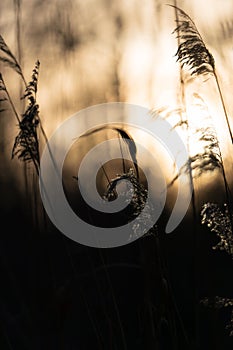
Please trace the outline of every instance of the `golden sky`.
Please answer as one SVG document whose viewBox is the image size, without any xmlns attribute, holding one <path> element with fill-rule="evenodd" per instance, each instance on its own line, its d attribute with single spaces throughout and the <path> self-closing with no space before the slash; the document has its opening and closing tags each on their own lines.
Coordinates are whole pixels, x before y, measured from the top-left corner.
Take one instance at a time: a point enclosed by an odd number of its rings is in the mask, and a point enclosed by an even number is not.
<svg viewBox="0 0 233 350">
<path fill-rule="evenodd" d="M 0 32 L 14 54 L 21 57 L 21 62 L 26 78 L 30 80 L 31 72 L 37 59 L 41 62 L 39 81 L 38 100 L 41 118 L 48 136 L 69 116 L 86 107 L 100 103 L 118 101 L 134 103 L 152 109 L 177 108 L 179 89 L 179 68 L 174 56 L 177 48 L 177 41 L 172 32 L 175 27 L 174 10 L 165 4 L 175 2 L 164 0 L 113 0 L 54 0 L 50 1 L 40 0 L 26 0 L 16 1 L 2 0 L 0 6 Z M 233 0 L 177 0 L 177 5 L 190 15 L 200 32 L 209 50 L 214 56 L 228 112 L 232 117 L 233 111 L 231 92 L 233 85 L 232 63 L 233 59 L 233 43 L 232 39 L 233 27 Z M 197 92 L 206 101 L 218 133 L 225 157 L 232 153 L 228 142 L 226 125 L 214 81 L 198 79 L 189 88 L 189 99 L 192 121 L 195 122 L 195 112 L 192 108 Z M 16 75 L 2 65 L 1 69 L 16 104 L 20 84 Z M 15 129 L 4 123 L 7 146 L 11 146 L 15 136 Z M 17 13 L 16 3 L 21 5 Z M 12 123 L 16 126 L 12 116 Z"/>
</svg>

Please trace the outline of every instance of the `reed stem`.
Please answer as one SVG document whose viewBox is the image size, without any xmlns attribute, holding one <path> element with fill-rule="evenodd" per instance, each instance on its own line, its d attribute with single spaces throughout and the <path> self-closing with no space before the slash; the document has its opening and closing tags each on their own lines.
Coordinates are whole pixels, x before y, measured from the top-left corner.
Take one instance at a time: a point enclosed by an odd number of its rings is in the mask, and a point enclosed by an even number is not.
<svg viewBox="0 0 233 350">
<path fill-rule="evenodd" d="M 218 76 L 216 72 L 216 70 L 213 71 L 213 72 L 219 94 L 221 102 L 225 117 L 229 132 L 232 144 L 233 144 L 233 135 L 231 129 L 229 120 L 225 104 L 223 96 L 219 82 Z"/>
</svg>

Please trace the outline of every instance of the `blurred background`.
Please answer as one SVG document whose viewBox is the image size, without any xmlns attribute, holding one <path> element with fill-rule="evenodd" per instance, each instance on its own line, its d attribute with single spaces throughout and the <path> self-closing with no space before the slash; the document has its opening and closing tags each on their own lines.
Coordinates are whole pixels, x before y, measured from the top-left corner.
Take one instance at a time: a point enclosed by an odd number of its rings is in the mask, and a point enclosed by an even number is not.
<svg viewBox="0 0 233 350">
<path fill-rule="evenodd" d="M 3 349 L 162 349 L 232 349 L 232 341 L 224 327 L 230 316 L 229 310 L 216 310 L 199 305 L 197 301 L 207 296 L 232 296 L 232 261 L 225 253 L 211 250 L 218 239 L 198 222 L 198 247 L 194 248 L 191 217 L 187 216 L 172 235 L 156 234 L 143 238 L 127 246 L 107 250 L 84 247 L 70 240 L 57 231 L 43 212 L 38 190 L 38 182 L 32 165 L 11 158 L 12 147 L 18 131 L 17 120 L 6 102 L 1 101 L 4 110 L 0 116 L 0 186 L 1 192 L 0 205 L 2 225 L 1 234 L 0 263 L 2 282 L 0 297 L 0 333 Z M 22 67 L 26 80 L 29 81 L 36 61 L 40 61 L 39 80 L 37 98 L 41 120 L 48 139 L 66 118 L 87 107 L 106 102 L 129 102 L 156 111 L 175 111 L 180 105 L 179 65 L 176 61 L 177 41 L 173 31 L 176 25 L 174 9 L 166 4 L 177 4 L 193 19 L 206 45 L 215 58 L 216 68 L 230 121 L 233 129 L 232 89 L 233 85 L 232 63 L 233 57 L 233 0 L 182 0 L 168 2 L 164 0 L 121 0 L 117 1 L 101 0 L 0 0 L 0 33 Z M 222 153 L 228 182 L 232 187 L 232 146 L 217 89 L 213 80 L 201 78 L 190 81 L 187 88 L 187 102 L 190 108 L 190 123 L 196 127 L 202 123 L 195 108 L 200 99 L 205 101 L 211 116 L 211 122 L 216 130 Z M 77 163 L 90 147 L 100 141 L 111 137 L 115 132 L 103 131 L 74 144 L 64 169 L 64 182 L 71 197 L 76 189 L 76 184 L 71 177 L 76 175 Z M 195 181 L 198 210 L 207 201 L 224 202 L 222 182 L 218 172 L 214 171 Z M 1 61 L 0 68 L 9 93 L 19 114 L 23 113 L 25 101 L 20 99 L 24 91 L 21 79 L 13 70 Z M 160 221 L 163 228 L 168 216 L 166 211 Z M 40 136 L 41 153 L 45 145 L 44 138 Z M 168 212 L 174 200 L 173 193 L 168 204 Z M 197 152 L 195 140 L 191 145 L 192 152 Z M 154 145 L 148 138 L 145 142 L 153 149 Z M 140 135 L 131 131 L 136 140 Z M 173 175 L 167 166 L 168 177 Z M 154 169 L 148 158 L 148 167 Z M 117 163 L 116 172 L 122 165 Z"/>
</svg>

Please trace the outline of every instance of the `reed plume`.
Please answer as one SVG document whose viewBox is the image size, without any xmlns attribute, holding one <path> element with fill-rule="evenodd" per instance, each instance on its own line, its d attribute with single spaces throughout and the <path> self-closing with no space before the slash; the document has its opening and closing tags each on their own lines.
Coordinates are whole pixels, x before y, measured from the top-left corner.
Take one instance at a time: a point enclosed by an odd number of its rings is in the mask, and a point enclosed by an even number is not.
<svg viewBox="0 0 233 350">
<path fill-rule="evenodd" d="M 10 49 L 1 35 L 0 36 L 0 61 L 1 61 L 7 66 L 14 70 L 20 77 L 21 78 L 25 88 L 25 93 L 28 93 L 28 90 L 32 88 L 32 85 L 28 86 L 28 84 L 24 75 L 23 72 L 22 68 L 15 56 Z M 38 113 L 39 126 L 44 139 L 45 143 L 48 143 L 48 139 L 40 118 L 39 114 Z M 39 72 L 39 61 L 37 61 L 34 69 L 37 69 Z M 38 74 L 33 70 L 33 75 L 36 74 L 38 79 Z M 50 151 L 50 155 L 53 160 L 53 158 L 51 152 Z M 32 76 L 32 80 L 36 78 Z M 32 84 L 36 84 L 34 83 L 31 81 Z M 35 98 L 36 96 L 36 90 L 35 93 Z"/>
<path fill-rule="evenodd" d="M 176 33 L 179 39 L 179 43 L 177 51 L 175 55 L 177 57 L 177 61 L 181 63 L 181 67 L 182 69 L 186 66 L 189 70 L 192 76 L 204 75 L 208 74 L 212 74 L 214 77 L 222 106 L 226 121 L 232 144 L 233 142 L 233 137 L 227 112 L 216 69 L 214 57 L 209 51 L 206 46 L 203 39 L 196 26 L 194 22 L 186 12 L 174 5 L 168 5 L 176 9 L 177 16 L 176 18 L 177 26 L 172 33 Z"/>
<path fill-rule="evenodd" d="M 202 224 L 207 226 L 219 239 L 218 243 L 211 248 L 214 250 L 218 250 L 222 251 L 226 253 L 233 259 L 233 244 L 232 217 L 232 213 L 230 213 L 226 204 L 222 209 L 215 203 L 207 203 L 203 205 L 201 213 Z M 201 300 L 201 302 L 205 306 L 217 309 L 223 308 L 227 308 L 231 309 L 231 313 L 230 320 L 226 323 L 226 328 L 228 331 L 230 336 L 233 336 L 233 299 L 220 296 L 212 298 L 207 297 Z"/>
<path fill-rule="evenodd" d="M 22 79 L 25 85 L 26 87 L 27 85 L 27 84 L 23 73 L 20 65 L 14 55 L 9 48 L 2 36 L 0 34 L 0 52 L 1 50 L 0 61 L 2 62 L 14 70 Z"/>
<path fill-rule="evenodd" d="M 204 298 L 201 302 L 203 305 L 210 308 L 219 309 L 227 308 L 231 310 L 230 318 L 225 327 L 226 331 L 227 330 L 230 337 L 233 337 L 233 299 L 224 297 L 217 296 L 213 298 Z"/>
<path fill-rule="evenodd" d="M 187 118 L 186 101 L 186 85 L 188 82 L 185 75 L 185 69 L 186 67 L 192 79 L 198 76 L 213 76 L 215 80 L 221 103 L 232 143 L 233 143 L 233 137 L 227 112 L 223 96 L 216 71 L 215 61 L 213 55 L 209 52 L 193 20 L 181 9 L 177 5 L 177 1 L 174 0 L 174 5 L 168 5 L 174 8 L 175 12 L 175 20 L 177 25 L 173 32 L 176 34 L 178 46 L 177 50 L 175 54 L 180 65 L 180 92 L 183 114 L 181 112 L 180 124 L 186 126 L 187 133 L 189 129 L 189 122 Z M 202 153 L 191 156 L 181 171 L 189 172 L 191 184 L 193 184 L 193 180 L 195 176 L 200 176 L 203 172 L 210 171 L 220 168 L 223 176 L 225 191 L 227 206 L 230 211 L 231 206 L 230 195 L 221 153 L 215 131 L 211 130 L 207 127 L 196 131 L 200 136 L 200 140 L 206 144 Z M 199 345 L 199 329 L 198 301 L 199 297 L 197 289 L 196 291 L 196 326 L 197 348 Z M 195 192 L 193 190 L 192 203 L 194 222 L 196 222 L 197 216 L 195 200 Z M 200 269 L 197 257 L 195 254 L 195 262 L 196 276 L 197 284 L 199 278 L 196 270 Z M 198 250 L 198 231 L 194 232 L 194 244 Z M 230 215 L 230 222 L 231 230 L 233 227 L 233 221 Z M 189 152 L 189 135 L 186 140 Z M 186 115 L 186 119 L 183 119 L 183 115 Z"/>
<path fill-rule="evenodd" d="M 20 159 L 26 162 L 33 162 L 36 168 L 37 174 L 39 170 L 40 157 L 39 150 L 39 144 L 37 132 L 37 128 L 39 124 L 39 107 L 36 101 L 36 95 L 37 91 L 39 68 L 41 62 L 37 61 L 33 70 L 31 79 L 27 85 L 25 91 L 25 93 L 22 99 L 27 99 L 28 104 L 24 113 L 23 112 L 22 118 L 19 123 L 19 132 L 15 139 L 12 151 L 12 159 L 16 156 Z"/>
<path fill-rule="evenodd" d="M 153 229 L 148 233 L 148 235 L 152 234 L 152 230 L 154 233 L 157 227 L 153 225 L 153 218 L 150 213 L 154 210 L 147 203 L 148 191 L 143 184 L 140 183 L 138 177 L 133 168 L 130 168 L 128 172 L 117 176 L 116 178 L 111 179 L 104 197 L 107 201 L 111 201 L 112 199 L 116 198 L 116 188 L 119 183 L 126 180 L 132 184 L 132 188 L 127 189 L 124 193 L 120 194 L 125 198 L 126 203 L 128 204 L 127 211 L 127 221 L 129 222 L 135 220 L 132 228 L 133 232 L 130 236 L 130 240 L 135 237 L 139 237 L 147 233 L 147 229 L 148 221 Z M 138 216 L 142 211 L 144 210 L 141 216 L 139 218 Z M 140 230 L 145 227 L 142 232 Z"/>
<path fill-rule="evenodd" d="M 33 163 L 34 168 L 38 179 L 40 168 L 40 155 L 41 139 L 39 143 L 39 130 L 40 130 L 44 139 L 45 143 L 47 143 L 51 158 L 54 164 L 53 156 L 50 150 L 47 137 L 40 118 L 39 111 L 39 106 L 37 102 L 37 97 L 38 81 L 40 62 L 37 60 L 34 67 L 30 81 L 27 83 L 21 66 L 15 56 L 11 51 L 2 36 L 0 36 L 0 61 L 17 73 L 20 77 L 24 87 L 24 93 L 21 99 L 25 101 L 24 112 L 20 115 L 18 112 L 8 90 L 5 82 L 1 73 L 0 74 L 0 86 L 5 94 L 5 100 L 7 100 L 10 105 L 17 122 L 19 130 L 13 144 L 11 156 L 12 158 L 17 157 L 24 162 L 25 167 L 27 163 Z M 34 192 L 35 202 L 37 202 L 35 206 L 35 217 L 37 220 L 38 205 L 35 179 L 33 176 L 32 183 Z M 27 177 L 27 172 L 25 170 L 26 189 L 28 184 Z M 46 222 L 45 217 L 44 209 L 42 206 L 44 224 Z M 22 91 L 23 93 L 23 86 Z"/>
<path fill-rule="evenodd" d="M 223 161 L 221 152 L 220 147 L 215 128 L 209 122 L 208 126 L 204 125 L 200 127 L 191 128 L 189 124 L 192 134 L 190 137 L 190 141 L 194 143 L 198 143 L 201 147 L 200 151 L 194 154 L 189 156 L 189 160 L 183 166 L 178 174 L 172 179 L 171 185 L 177 180 L 180 175 L 184 172 L 188 173 L 191 169 L 193 178 L 198 178 L 203 174 L 210 171 L 215 171 L 216 169 L 220 169 L 224 177 L 224 181 L 227 183 L 225 176 Z M 204 101 L 198 93 L 194 93 L 195 98 L 198 98 L 201 103 L 195 105 L 197 108 L 197 117 L 201 117 L 198 114 L 201 113 L 202 118 L 210 121 L 211 119 L 208 108 Z M 183 123 L 180 121 L 172 127 L 175 128 L 182 127 Z M 172 111 L 167 112 L 167 118 L 173 115 Z M 174 110 L 174 114 L 180 113 L 178 110 Z M 229 185 L 225 189 L 226 191 Z"/>
</svg>

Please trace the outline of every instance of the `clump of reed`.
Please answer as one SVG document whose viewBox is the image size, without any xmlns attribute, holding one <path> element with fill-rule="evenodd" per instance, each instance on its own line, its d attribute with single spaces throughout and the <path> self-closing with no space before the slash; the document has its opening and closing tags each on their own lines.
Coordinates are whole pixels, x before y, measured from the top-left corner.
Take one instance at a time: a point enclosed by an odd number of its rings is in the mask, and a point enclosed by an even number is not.
<svg viewBox="0 0 233 350">
<path fill-rule="evenodd" d="M 39 123 L 39 107 L 37 103 L 36 98 L 39 70 L 40 63 L 41 62 L 37 61 L 33 70 L 32 76 L 30 81 L 27 85 L 25 89 L 25 93 L 22 98 L 27 100 L 27 106 L 19 122 L 19 132 L 15 139 L 12 151 L 12 159 L 16 156 L 26 162 L 33 162 L 38 175 L 39 173 L 40 155 L 39 148 L 39 143 L 37 130 Z"/>
<path fill-rule="evenodd" d="M 212 203 L 205 203 L 202 207 L 200 214 L 201 218 L 201 224 L 205 225 L 220 238 L 219 243 L 212 249 L 219 249 L 226 252 L 233 258 L 233 229 L 232 200 L 231 193 L 227 179 L 222 154 L 215 129 L 209 125 L 194 129 L 191 133 L 197 136 L 197 141 L 203 144 L 203 151 L 190 156 L 188 161 L 181 170 L 189 173 L 192 184 L 195 178 L 199 178 L 203 173 L 219 170 L 223 180 L 225 197 L 225 202 L 222 210 L 218 204 Z M 197 76 L 209 77 L 213 76 L 216 84 L 230 136 L 233 143 L 232 133 L 228 116 L 216 69 L 214 57 L 208 50 L 194 22 L 189 15 L 177 6 L 177 2 L 174 0 L 174 5 L 170 5 L 175 9 L 175 14 L 177 26 L 173 32 L 177 35 L 178 47 L 176 54 L 177 60 L 180 64 L 180 89 L 181 103 L 182 107 L 178 110 L 181 116 L 180 120 L 175 127 L 186 127 L 187 134 L 190 134 L 190 125 L 188 118 L 186 102 L 186 85 Z M 231 298 L 216 297 L 212 302 L 208 297 L 201 301 L 202 304 L 218 308 L 225 307 L 232 307 L 233 303 Z M 233 310 L 231 318 L 227 327 L 230 331 L 231 337 L 233 334 Z M 207 106 L 202 98 L 199 99 L 207 115 L 209 114 Z M 195 192 L 194 188 L 192 205 L 196 213 Z M 187 135 L 187 144 L 189 149 L 191 136 Z M 180 174 L 173 178 L 172 184 L 177 180 Z M 212 116 L 209 115 L 209 121 Z"/>
<path fill-rule="evenodd" d="M 228 255 L 233 259 L 233 238 L 232 223 L 233 217 L 232 212 L 225 203 L 222 208 L 217 204 L 208 202 L 203 205 L 201 212 L 201 223 L 206 226 L 207 226 L 209 230 L 215 234 L 219 239 L 218 243 L 211 248 L 214 250 L 218 250 L 224 252 Z M 231 310 L 231 315 L 230 319 L 227 323 L 226 328 L 228 331 L 230 336 L 233 336 L 233 298 L 229 298 L 221 296 L 217 296 L 213 298 L 206 297 L 200 302 L 207 307 L 215 308 L 216 309 L 227 308 Z"/>
<path fill-rule="evenodd" d="M 38 185 L 40 166 L 40 150 L 42 146 L 42 139 L 46 144 L 48 140 L 41 121 L 39 107 L 37 100 L 38 81 L 40 64 L 39 60 L 36 61 L 32 72 L 31 79 L 27 82 L 20 64 L 6 43 L 2 36 L 0 36 L 0 61 L 9 68 L 19 75 L 22 84 L 24 88 L 23 95 L 19 97 L 24 103 L 24 109 L 22 113 L 19 113 L 17 109 L 16 104 L 13 100 L 2 73 L 0 73 L 0 89 L 3 95 L 1 99 L 1 103 L 4 103 L 4 108 L 1 108 L 2 113 L 9 105 L 17 122 L 18 132 L 16 136 L 12 147 L 11 156 L 12 160 L 17 157 L 25 165 L 24 170 L 24 177 L 26 188 L 26 192 L 28 191 L 30 202 L 31 200 L 30 210 L 32 210 L 32 216 L 37 230 L 42 221 L 46 225 L 46 216 L 41 201 L 39 200 Z M 31 169 L 32 174 L 28 172 L 26 165 Z M 31 188 L 27 188 L 30 182 Z"/>
<path fill-rule="evenodd" d="M 188 115 L 186 97 L 186 85 L 189 81 L 190 77 L 195 79 L 196 76 L 213 77 L 217 86 L 220 99 L 232 143 L 233 138 L 229 120 L 216 69 L 214 58 L 207 48 L 193 20 L 181 9 L 177 7 L 175 1 L 175 5 L 170 5 L 175 9 L 176 21 L 177 25 L 174 32 L 177 36 L 178 48 L 176 54 L 177 60 L 180 65 L 180 88 L 181 106 L 174 111 L 179 115 L 180 119 L 175 127 L 185 128 L 187 146 L 189 151 L 192 131 L 196 136 L 197 140 L 203 145 L 203 151 L 190 155 L 188 161 L 180 171 L 189 173 L 191 185 L 195 184 L 194 180 L 209 172 L 220 171 L 224 185 L 226 203 L 222 211 L 217 204 L 205 203 L 201 212 L 202 224 L 206 225 L 219 237 L 220 241 L 214 248 L 226 251 L 232 258 L 233 254 L 233 244 L 232 231 L 233 233 L 231 194 L 227 180 L 221 152 L 215 129 L 210 126 L 201 127 L 191 131 L 191 125 Z M 39 174 L 40 160 L 40 140 L 38 129 L 39 127 L 46 143 L 47 138 L 41 122 L 37 100 L 37 93 L 40 62 L 36 62 L 29 83 L 25 78 L 21 66 L 1 36 L 0 37 L 0 61 L 15 71 L 20 77 L 24 85 L 24 93 L 22 97 L 27 103 L 22 115 L 18 114 L 2 75 L 0 73 L 0 90 L 4 95 L 0 102 L 9 103 L 18 123 L 18 132 L 12 150 L 12 158 L 17 157 L 24 162 L 33 164 L 37 175 Z M 148 193 L 146 188 L 140 182 L 136 153 L 136 147 L 131 136 L 126 131 L 115 127 L 119 137 L 119 147 L 122 147 L 121 141 L 128 146 L 134 168 L 127 169 L 122 153 L 122 173 L 114 178 L 110 179 L 102 166 L 103 172 L 107 179 L 108 185 L 104 198 L 109 201 L 115 198 L 117 184 L 124 180 L 130 181 L 133 186 L 125 196 L 131 198 L 128 221 L 135 219 L 134 232 L 137 238 L 139 226 L 152 219 L 146 210 L 145 215 L 137 222 L 137 217 L 145 207 Z M 233 307 L 233 301 L 229 298 L 216 297 L 214 307 Z M 193 219 L 196 227 L 197 221 L 196 192 L 195 187 L 192 198 Z M 233 313 L 229 326 L 231 335 L 233 335 Z M 174 184 L 182 173 L 177 173 L 170 185 Z M 156 226 L 152 227 L 151 234 L 156 233 Z M 187 68 L 189 78 L 183 73 Z M 202 100 L 204 108 L 208 112 L 204 100 Z M 202 302 L 208 305 L 208 298 Z M 2 112 L 6 109 L 1 107 L 0 111 Z M 173 110 L 168 113 L 173 114 Z"/>
<path fill-rule="evenodd" d="M 180 63 L 182 68 L 188 68 L 192 76 L 208 75 L 212 75 L 216 83 L 220 99 L 229 132 L 232 144 L 233 142 L 233 137 L 232 133 L 229 119 L 225 103 L 219 81 L 218 75 L 216 70 L 215 61 L 213 56 L 207 48 L 203 39 L 194 22 L 187 13 L 175 5 L 168 5 L 175 8 L 176 14 L 176 18 L 177 26 L 173 33 L 177 34 L 178 42 L 178 48 L 176 53 L 177 59 Z"/>
<path fill-rule="evenodd" d="M 129 241 L 133 239 L 141 237 L 145 234 L 149 235 L 154 233 L 156 230 L 156 225 L 154 225 L 153 218 L 151 214 L 152 209 L 147 202 L 148 192 L 145 186 L 141 183 L 139 178 L 134 169 L 130 168 L 128 172 L 120 174 L 115 178 L 111 179 L 109 182 L 108 188 L 104 197 L 108 201 L 110 201 L 116 197 L 116 189 L 117 185 L 123 181 L 127 181 L 132 185 L 123 193 L 120 194 L 123 196 L 127 205 L 127 212 L 128 222 L 134 221 L 132 229 L 132 233 L 130 234 Z M 149 224 L 151 228 L 150 232 L 146 232 L 149 230 L 145 227 Z"/>
<path fill-rule="evenodd" d="M 1 90 L 5 92 L 5 96 L 4 101 L 8 101 L 17 120 L 18 124 L 19 132 L 15 139 L 12 151 L 12 159 L 16 156 L 20 159 L 26 162 L 32 162 L 36 170 L 37 174 L 39 174 L 39 161 L 40 157 L 39 148 L 39 135 L 38 126 L 46 143 L 48 141 L 39 113 L 39 106 L 37 102 L 37 95 L 40 61 L 37 60 L 32 71 L 31 79 L 27 82 L 20 64 L 10 49 L 1 35 L 0 36 L 0 61 L 10 68 L 19 75 L 24 86 L 24 93 L 21 97 L 22 100 L 26 100 L 27 102 L 24 112 L 20 115 L 17 110 L 8 90 L 2 74 L 0 75 L 1 85 Z"/>
</svg>

